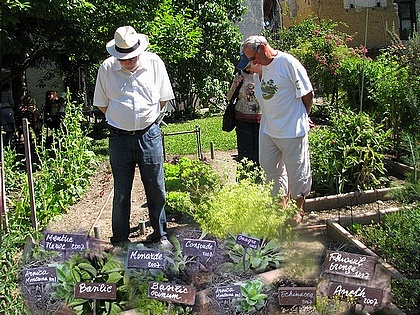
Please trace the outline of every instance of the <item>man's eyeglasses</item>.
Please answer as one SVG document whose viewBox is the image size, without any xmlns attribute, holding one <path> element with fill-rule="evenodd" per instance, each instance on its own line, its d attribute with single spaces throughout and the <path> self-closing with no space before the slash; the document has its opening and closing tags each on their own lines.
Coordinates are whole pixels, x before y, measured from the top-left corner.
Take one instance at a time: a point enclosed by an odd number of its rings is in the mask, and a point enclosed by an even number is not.
<svg viewBox="0 0 420 315">
<path fill-rule="evenodd" d="M 259 51 L 261 45 L 262 44 L 258 45 L 256 49 L 253 57 L 249 58 L 250 61 L 252 61 L 256 59 L 257 52 Z"/>
</svg>

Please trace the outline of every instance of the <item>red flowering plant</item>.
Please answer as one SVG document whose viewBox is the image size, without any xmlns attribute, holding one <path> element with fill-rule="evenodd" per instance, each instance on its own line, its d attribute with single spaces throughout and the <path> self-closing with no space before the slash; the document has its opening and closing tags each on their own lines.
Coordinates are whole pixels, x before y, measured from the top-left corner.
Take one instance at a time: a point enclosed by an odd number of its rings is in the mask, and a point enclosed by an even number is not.
<svg viewBox="0 0 420 315">
<path fill-rule="evenodd" d="M 289 52 L 302 62 L 307 70 L 312 82 L 318 93 L 326 98 L 331 97 L 332 103 L 338 92 L 337 71 L 344 57 L 351 56 L 353 52 L 347 45 L 353 38 L 349 35 L 337 30 L 339 24 L 335 22 L 309 18 L 293 25 L 287 30 L 280 30 L 275 37 L 273 46 L 281 50 Z"/>
</svg>

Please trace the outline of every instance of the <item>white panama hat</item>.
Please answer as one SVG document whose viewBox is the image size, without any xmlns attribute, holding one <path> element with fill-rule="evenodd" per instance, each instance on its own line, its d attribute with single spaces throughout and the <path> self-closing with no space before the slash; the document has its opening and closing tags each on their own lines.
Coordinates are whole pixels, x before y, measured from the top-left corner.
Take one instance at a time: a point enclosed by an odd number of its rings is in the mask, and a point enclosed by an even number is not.
<svg viewBox="0 0 420 315">
<path fill-rule="evenodd" d="M 109 53 L 118 59 L 129 59 L 139 55 L 147 49 L 149 43 L 148 36 L 143 34 L 137 33 L 133 27 L 129 26 L 122 26 L 116 30 L 114 35 L 114 39 L 110 41 L 106 44 L 106 48 Z"/>
</svg>

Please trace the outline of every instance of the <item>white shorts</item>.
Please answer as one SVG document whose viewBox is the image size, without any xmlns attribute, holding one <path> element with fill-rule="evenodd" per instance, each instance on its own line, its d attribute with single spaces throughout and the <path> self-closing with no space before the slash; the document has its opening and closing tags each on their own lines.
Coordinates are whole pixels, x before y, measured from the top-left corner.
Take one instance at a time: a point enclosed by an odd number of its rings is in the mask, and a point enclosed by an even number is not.
<svg viewBox="0 0 420 315">
<path fill-rule="evenodd" d="M 285 195 L 289 195 L 291 198 L 296 199 L 308 196 L 310 192 L 312 184 L 312 180 L 310 164 L 308 135 L 297 138 L 273 138 L 262 132 L 260 134 L 259 159 L 260 163 L 266 174 L 267 178 L 267 182 L 274 181 L 272 196 L 277 196 L 281 188 L 284 190 Z"/>
</svg>

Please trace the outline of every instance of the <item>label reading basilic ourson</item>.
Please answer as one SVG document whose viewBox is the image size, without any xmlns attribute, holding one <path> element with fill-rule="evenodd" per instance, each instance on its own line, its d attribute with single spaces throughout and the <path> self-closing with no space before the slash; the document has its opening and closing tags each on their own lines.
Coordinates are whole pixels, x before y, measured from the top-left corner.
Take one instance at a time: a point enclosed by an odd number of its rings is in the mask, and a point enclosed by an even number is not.
<svg viewBox="0 0 420 315">
<path fill-rule="evenodd" d="M 154 299 L 164 301 L 190 305 L 194 305 L 195 303 L 196 289 L 192 286 L 186 285 L 182 285 L 171 283 L 155 282 L 151 281 L 153 282 L 149 282 L 148 289 L 148 297 Z"/>
</svg>

